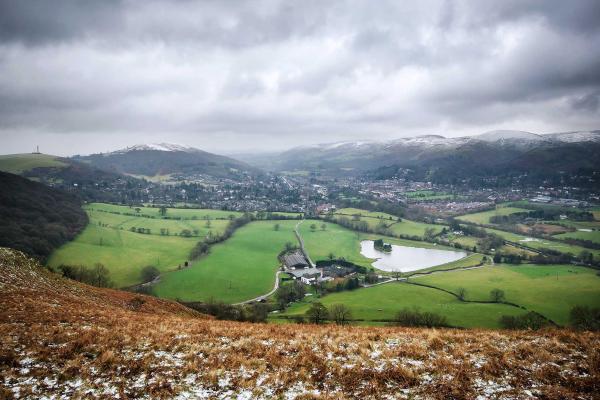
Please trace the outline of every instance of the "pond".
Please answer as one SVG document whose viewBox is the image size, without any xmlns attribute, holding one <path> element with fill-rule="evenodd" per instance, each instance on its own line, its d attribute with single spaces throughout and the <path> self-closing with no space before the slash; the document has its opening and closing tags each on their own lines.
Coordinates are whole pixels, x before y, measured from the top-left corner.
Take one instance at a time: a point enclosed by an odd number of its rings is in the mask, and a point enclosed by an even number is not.
<svg viewBox="0 0 600 400">
<path fill-rule="evenodd" d="M 392 252 L 383 252 L 375 249 L 373 241 L 369 240 L 361 241 L 361 254 L 368 258 L 377 259 L 371 265 L 380 270 L 389 272 L 396 271 L 408 272 L 427 268 L 458 260 L 468 255 L 463 251 L 458 251 L 410 247 L 406 246 L 392 245 Z"/>
</svg>

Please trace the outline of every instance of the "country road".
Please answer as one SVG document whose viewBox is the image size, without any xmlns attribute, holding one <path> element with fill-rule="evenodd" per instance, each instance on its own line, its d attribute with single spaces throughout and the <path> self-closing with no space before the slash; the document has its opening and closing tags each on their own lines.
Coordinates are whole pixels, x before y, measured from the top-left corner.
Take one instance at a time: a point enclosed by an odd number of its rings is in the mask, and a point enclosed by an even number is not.
<svg viewBox="0 0 600 400">
<path fill-rule="evenodd" d="M 265 294 L 252 299 L 237 303 L 232 304 L 235 305 L 241 305 L 250 303 L 254 302 L 258 302 L 262 300 L 267 298 L 276 292 L 279 287 L 279 277 L 280 275 L 283 271 L 278 270 L 275 277 L 275 281 L 274 288 L 269 292 Z"/>
</svg>

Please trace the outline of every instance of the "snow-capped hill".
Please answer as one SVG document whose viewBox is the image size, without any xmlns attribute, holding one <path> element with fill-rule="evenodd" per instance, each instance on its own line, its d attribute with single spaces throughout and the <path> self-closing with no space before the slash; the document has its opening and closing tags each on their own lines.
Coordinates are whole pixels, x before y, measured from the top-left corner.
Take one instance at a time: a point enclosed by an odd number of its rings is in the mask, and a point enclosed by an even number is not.
<svg viewBox="0 0 600 400">
<path fill-rule="evenodd" d="M 508 130 L 494 130 L 475 136 L 475 138 L 480 140 L 489 142 L 506 141 L 516 141 L 539 142 L 545 140 L 542 136 L 529 132 L 524 131 Z"/>
<path fill-rule="evenodd" d="M 186 152 L 190 153 L 199 151 L 200 150 L 190 147 L 188 147 L 176 144 L 166 143 L 152 143 L 150 144 L 138 144 L 119 150 L 112 152 L 114 154 L 121 154 L 133 151 L 155 151 L 178 152 Z"/>
<path fill-rule="evenodd" d="M 549 134 L 544 136 L 554 141 L 570 143 L 589 142 L 593 142 L 600 143 L 600 131 L 596 130 L 597 131 L 580 131 L 568 132 Z"/>
</svg>

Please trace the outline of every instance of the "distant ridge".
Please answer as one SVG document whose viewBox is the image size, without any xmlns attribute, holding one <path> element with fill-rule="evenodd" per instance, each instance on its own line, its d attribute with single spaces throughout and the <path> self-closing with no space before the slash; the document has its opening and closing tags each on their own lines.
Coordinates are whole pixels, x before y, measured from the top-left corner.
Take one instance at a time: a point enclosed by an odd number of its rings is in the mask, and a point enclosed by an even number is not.
<svg viewBox="0 0 600 400">
<path fill-rule="evenodd" d="M 232 158 L 211 153 L 196 148 L 168 143 L 153 143 L 149 144 L 138 144 L 108 153 L 102 153 L 73 157 L 78 160 L 86 162 L 98 168 L 109 171 L 132 175 L 153 177 L 159 175 L 181 174 L 186 176 L 203 175 L 218 178 L 236 178 L 241 179 L 245 176 L 260 174 L 260 170 L 245 163 Z"/>
</svg>

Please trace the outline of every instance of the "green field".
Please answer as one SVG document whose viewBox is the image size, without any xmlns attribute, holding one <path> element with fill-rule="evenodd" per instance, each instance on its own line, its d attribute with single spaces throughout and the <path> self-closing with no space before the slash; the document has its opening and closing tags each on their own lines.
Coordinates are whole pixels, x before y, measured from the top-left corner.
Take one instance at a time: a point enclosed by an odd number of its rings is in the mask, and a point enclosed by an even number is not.
<svg viewBox="0 0 600 400">
<path fill-rule="evenodd" d="M 36 168 L 48 168 L 52 167 L 59 168 L 69 165 L 61 161 L 55 156 L 40 154 L 13 154 L 11 155 L 0 155 L 0 171 L 3 171 L 15 174 L 21 174 Z"/>
<path fill-rule="evenodd" d="M 576 305 L 587 305 L 600 308 L 600 278 L 595 270 L 587 268 L 567 265 L 548 265 L 544 266 L 532 265 L 512 266 L 501 265 L 493 267 L 486 267 L 478 269 L 411 278 L 416 282 L 427 284 L 453 291 L 460 287 L 467 289 L 467 300 L 489 300 L 489 292 L 496 287 L 505 291 L 507 301 L 521 305 L 531 310 L 536 311 L 562 325 L 568 324 L 570 309 Z"/>
<path fill-rule="evenodd" d="M 133 228 L 140 228 L 149 229 L 151 235 L 167 235 L 172 236 L 179 235 L 184 230 L 191 231 L 193 236 L 204 237 L 210 231 L 213 233 L 222 233 L 230 220 L 218 219 L 208 221 L 200 219 L 169 219 L 141 217 L 98 211 L 86 208 L 90 220 L 90 224 L 117 229 L 129 230 Z"/>
<path fill-rule="evenodd" d="M 600 230 L 592 230 L 591 232 L 583 231 L 579 231 L 571 232 L 555 235 L 554 237 L 561 239 L 566 239 L 570 238 L 571 239 L 588 240 L 596 243 L 600 243 Z M 586 227 L 582 229 L 587 229 Z"/>
<path fill-rule="evenodd" d="M 516 213 L 521 212 L 525 212 L 530 211 L 522 208 L 502 206 L 499 205 L 495 210 L 491 210 L 482 212 L 468 214 L 457 217 L 456 219 L 462 221 L 483 225 L 490 224 L 490 218 L 494 216 L 505 216 Z"/>
<path fill-rule="evenodd" d="M 211 209 L 177 208 L 167 208 L 166 217 L 170 219 L 231 219 L 242 215 L 242 213 L 234 211 L 217 210 Z M 88 210 L 111 213 L 150 218 L 162 218 L 159 207 L 139 207 L 139 212 L 136 211 L 136 207 L 117 205 L 102 203 L 91 203 L 85 207 Z"/>
<path fill-rule="evenodd" d="M 238 229 L 231 238 L 224 242 L 211 247 L 210 254 L 193 263 L 189 268 L 162 275 L 160 281 L 153 289 L 155 294 L 161 297 L 191 301 L 205 301 L 212 298 L 222 301 L 232 303 L 247 300 L 269 292 L 273 287 L 275 280 L 275 273 L 279 265 L 277 256 L 284 248 L 286 242 L 297 243 L 293 230 L 298 221 L 256 221 Z M 274 223 L 279 223 L 280 227 L 279 231 L 274 230 Z"/>
<path fill-rule="evenodd" d="M 353 208 L 345 208 L 337 211 L 334 215 L 337 217 L 343 216 L 352 219 L 354 215 L 360 215 L 360 220 L 368 223 L 370 229 L 375 229 L 381 222 L 385 223 L 394 235 L 402 235 L 423 237 L 427 228 L 433 229 L 436 234 L 442 231 L 444 226 L 440 225 L 428 224 L 409 220 L 401 218 L 401 222 L 397 222 L 398 218 L 389 214 L 381 212 L 374 212 Z"/>
<path fill-rule="evenodd" d="M 465 257 L 458 260 L 432 267 L 409 272 L 403 274 L 403 276 L 409 276 L 418 275 L 427 272 L 442 270 L 449 270 L 453 269 L 474 267 L 480 265 L 483 261 L 484 254 L 473 253 Z"/>
<path fill-rule="evenodd" d="M 451 325 L 463 327 L 480 327 L 497 328 L 499 318 L 503 315 L 520 315 L 524 311 L 510 306 L 498 304 L 481 304 L 461 302 L 451 295 L 437 290 L 404 283 L 394 282 L 377 286 L 329 294 L 321 298 L 314 296 L 306 297 L 303 302 L 295 303 L 282 314 L 271 314 L 274 320 L 281 316 L 290 316 L 304 314 L 308 309 L 312 301 L 319 301 L 328 306 L 339 303 L 344 304 L 352 310 L 353 319 L 359 319 L 358 324 L 376 324 L 382 320 L 392 320 L 397 312 L 404 308 L 418 308 L 422 311 L 434 312 L 446 316 Z M 454 273 L 444 273 L 437 276 L 448 276 Z"/>
<path fill-rule="evenodd" d="M 374 260 L 366 258 L 360 254 L 360 242 L 365 235 L 358 232 L 352 231 L 337 224 L 326 222 L 326 231 L 320 228 L 323 222 L 307 220 L 300 224 L 299 231 L 305 243 L 305 247 L 313 261 L 328 259 L 331 252 L 336 258 L 344 257 L 348 261 L 367 267 L 371 265 Z M 317 225 L 317 229 L 313 232 L 309 227 L 313 224 Z"/>
<path fill-rule="evenodd" d="M 62 264 L 92 266 L 96 263 L 102 263 L 109 269 L 111 278 L 117 287 L 129 286 L 140 282 L 140 270 L 147 265 L 153 265 L 162 271 L 176 269 L 178 265 L 184 263 L 187 259 L 189 252 L 198 240 L 197 238 L 187 238 L 172 236 L 163 236 L 142 234 L 90 224 L 84 230 L 75 240 L 66 244 L 55 251 L 48 261 L 48 265 L 56 267 Z"/>
<path fill-rule="evenodd" d="M 504 238 L 505 240 L 517 243 L 524 246 L 534 249 L 549 249 L 565 253 L 570 253 L 577 255 L 584 251 L 588 251 L 593 254 L 595 258 L 600 256 L 600 250 L 594 250 L 585 248 L 581 246 L 572 245 L 556 241 L 550 241 L 552 240 L 531 238 L 526 236 L 489 228 L 484 228 L 487 232 L 496 234 Z"/>
<path fill-rule="evenodd" d="M 447 193 L 442 192 L 438 192 L 431 190 L 418 190 L 420 191 L 406 192 L 405 194 L 408 199 L 417 200 L 445 200 L 454 198 L 454 195 Z"/>
</svg>

